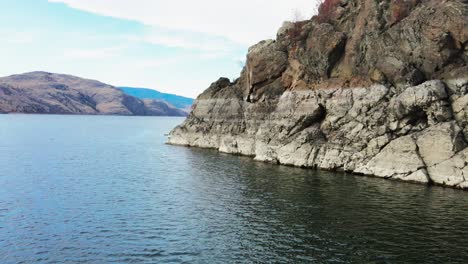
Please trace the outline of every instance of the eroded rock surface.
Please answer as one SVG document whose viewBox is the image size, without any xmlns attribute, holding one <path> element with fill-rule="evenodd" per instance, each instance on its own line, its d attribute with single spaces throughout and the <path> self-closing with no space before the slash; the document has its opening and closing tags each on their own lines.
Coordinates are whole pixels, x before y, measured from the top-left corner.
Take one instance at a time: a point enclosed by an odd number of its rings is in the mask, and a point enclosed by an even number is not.
<svg viewBox="0 0 468 264">
<path fill-rule="evenodd" d="M 359 0 L 355 1 L 337 1 L 337 6 L 325 19 L 322 14 L 308 21 L 286 24 L 280 29 L 276 40 L 263 41 L 250 49 L 246 65 L 239 79 L 232 82 L 222 77 L 199 96 L 192 112 L 186 121 L 171 132 L 168 143 L 216 149 L 224 152 L 252 156 L 257 160 L 304 167 L 343 171 L 414 182 L 431 183 L 462 188 L 468 188 L 467 146 L 468 138 L 468 88 L 466 2 L 461 0 L 445 1 L 434 0 L 408 1 L 401 7 L 394 1 Z M 395 14 L 396 7 L 401 13 Z"/>
</svg>

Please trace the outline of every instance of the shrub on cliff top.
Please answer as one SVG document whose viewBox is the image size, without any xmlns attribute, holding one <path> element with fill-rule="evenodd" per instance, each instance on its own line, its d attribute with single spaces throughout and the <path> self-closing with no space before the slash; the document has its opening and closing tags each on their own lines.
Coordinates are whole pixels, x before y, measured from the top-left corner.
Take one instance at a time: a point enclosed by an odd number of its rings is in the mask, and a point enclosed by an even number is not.
<svg viewBox="0 0 468 264">
<path fill-rule="evenodd" d="M 304 18 L 304 17 L 300 11 L 301 10 L 296 9 L 293 14 L 292 21 L 291 20 L 292 25 L 287 31 L 287 35 L 289 39 L 293 41 L 297 41 L 300 39 L 302 31 L 303 26 L 308 22 Z"/>
<path fill-rule="evenodd" d="M 340 4 L 341 0 L 322 0 L 322 1 L 318 8 L 318 13 L 315 17 L 316 21 L 320 23 L 322 23 L 329 22 L 333 14 L 336 9 Z"/>
<path fill-rule="evenodd" d="M 287 32 L 288 37 L 290 40 L 297 41 L 300 39 L 302 31 L 303 26 L 308 22 L 306 21 L 299 21 L 297 22 L 293 22 L 293 24 L 292 26 Z"/>
</svg>

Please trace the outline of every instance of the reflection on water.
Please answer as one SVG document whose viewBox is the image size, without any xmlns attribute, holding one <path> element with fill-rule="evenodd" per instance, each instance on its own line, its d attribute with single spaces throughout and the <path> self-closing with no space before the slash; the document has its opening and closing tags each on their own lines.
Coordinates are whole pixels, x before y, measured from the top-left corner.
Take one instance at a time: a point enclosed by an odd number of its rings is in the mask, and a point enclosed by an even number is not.
<svg viewBox="0 0 468 264">
<path fill-rule="evenodd" d="M 109 262 L 160 263 L 225 263 L 248 262 L 339 263 L 462 263 L 466 261 L 468 238 L 468 192 L 389 181 L 380 179 L 270 165 L 253 161 L 249 158 L 220 154 L 210 150 L 193 149 L 164 145 L 164 134 L 183 120 L 179 118 L 16 115 L 0 117 L 0 245 L 0 263 L 32 262 L 49 263 L 105 263 Z"/>
</svg>

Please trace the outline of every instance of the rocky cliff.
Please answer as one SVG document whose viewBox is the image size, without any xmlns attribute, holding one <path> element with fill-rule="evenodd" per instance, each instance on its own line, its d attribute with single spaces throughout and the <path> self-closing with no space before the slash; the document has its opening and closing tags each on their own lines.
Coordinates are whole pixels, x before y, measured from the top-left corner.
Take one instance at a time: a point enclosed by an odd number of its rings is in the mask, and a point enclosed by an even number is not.
<svg viewBox="0 0 468 264">
<path fill-rule="evenodd" d="M 147 115 L 184 116 L 187 114 L 182 110 L 174 107 L 163 101 L 153 100 L 141 100 L 132 96 L 127 95 L 119 89 L 97 81 L 85 79 L 69 75 L 57 74 L 42 72 L 32 72 L 0 78 L 0 112 L 5 113 L 29 113 L 52 114 L 87 114 L 110 115 Z"/>
<path fill-rule="evenodd" d="M 174 144 L 217 149 L 222 152 L 252 156 L 257 160 L 297 166 L 343 171 L 364 175 L 462 188 L 468 188 L 468 94 L 467 0 L 354 0 L 327 0 L 321 6 L 319 15 L 310 20 L 284 24 L 278 32 L 276 40 L 262 41 L 249 49 L 246 65 L 239 78 L 233 82 L 225 78 L 219 79 L 198 97 L 193 110 L 185 122 L 170 133 L 169 143 Z"/>
</svg>

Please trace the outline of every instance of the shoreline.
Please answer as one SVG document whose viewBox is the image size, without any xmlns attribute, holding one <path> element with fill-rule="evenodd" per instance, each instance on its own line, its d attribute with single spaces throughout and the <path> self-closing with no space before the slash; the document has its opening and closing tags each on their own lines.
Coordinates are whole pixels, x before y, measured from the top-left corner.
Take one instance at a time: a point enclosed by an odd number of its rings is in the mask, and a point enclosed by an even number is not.
<svg viewBox="0 0 468 264">
<path fill-rule="evenodd" d="M 428 81 L 416 86 L 399 88 L 376 85 L 366 88 L 349 88 L 300 91 L 285 91 L 278 98 L 263 104 L 257 102 L 251 103 L 235 97 L 198 99 L 191 115 L 179 126 L 171 132 L 167 144 L 214 149 L 220 152 L 251 157 L 255 160 L 289 166 L 319 169 L 329 171 L 341 171 L 358 175 L 448 187 L 459 189 L 468 189 L 468 156 L 467 131 L 465 113 L 465 101 L 468 97 L 463 90 L 468 83 L 468 79 L 460 78 L 446 81 L 436 80 Z"/>
<path fill-rule="evenodd" d="M 271 165 L 274 166 L 281 166 L 300 169 L 318 171 L 339 173 L 345 175 L 350 176 L 372 178 L 377 179 L 394 181 L 394 182 L 410 184 L 424 186 L 428 188 L 435 187 L 440 188 L 444 188 L 463 191 L 468 193 L 468 188 L 462 188 L 453 186 L 449 186 L 435 183 L 428 183 L 424 184 L 420 182 L 414 181 L 406 181 L 401 179 L 393 178 L 383 178 L 378 176 L 355 173 L 347 171 L 333 170 L 329 170 L 318 168 L 311 167 L 297 166 L 289 164 L 276 163 L 267 161 L 256 160 L 254 156 L 235 153 L 220 152 L 219 150 L 215 148 L 203 147 L 187 145 L 183 145 L 166 142 L 165 144 L 177 147 L 192 148 L 204 150 L 210 150 L 218 154 L 224 154 L 234 156 L 242 157 L 251 159 L 253 161 Z"/>
</svg>

